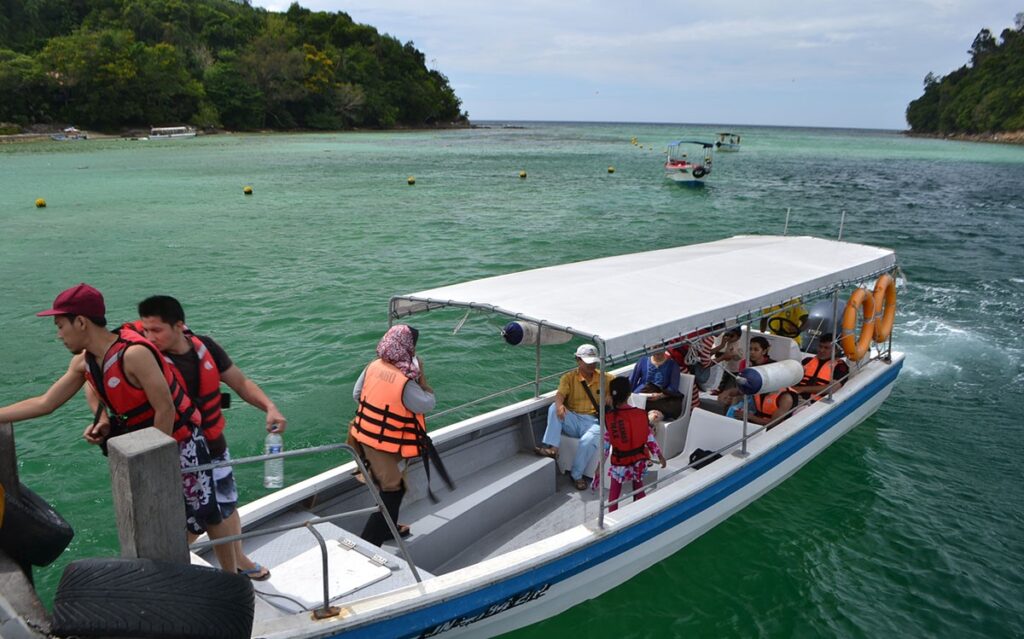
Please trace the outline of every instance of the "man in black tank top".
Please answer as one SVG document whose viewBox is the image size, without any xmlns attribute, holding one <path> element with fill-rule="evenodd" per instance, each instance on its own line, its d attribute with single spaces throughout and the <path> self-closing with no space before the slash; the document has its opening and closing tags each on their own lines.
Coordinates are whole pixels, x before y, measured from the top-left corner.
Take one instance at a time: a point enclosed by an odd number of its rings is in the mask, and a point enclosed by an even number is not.
<svg viewBox="0 0 1024 639">
<path fill-rule="evenodd" d="M 266 428 L 268 432 L 285 432 L 287 421 L 263 390 L 238 368 L 220 345 L 208 336 L 193 334 L 185 324 L 185 315 L 181 304 L 174 297 L 158 295 L 146 299 L 139 303 L 138 310 L 146 337 L 175 364 L 182 377 L 189 395 L 197 405 L 201 405 L 202 395 L 200 366 L 204 364 L 197 350 L 193 337 L 204 346 L 217 370 L 221 382 L 226 384 L 248 403 L 266 413 Z M 210 538 L 216 538 L 239 534 L 241 530 L 240 520 L 236 509 L 238 497 L 231 467 L 227 466 L 213 470 L 217 500 L 223 519 L 223 524 L 208 527 Z M 255 563 L 243 553 L 241 542 L 237 542 L 216 546 L 215 551 L 222 568 L 229 572 L 238 572 L 256 580 L 266 580 L 270 574 L 266 568 Z M 207 438 L 214 462 L 230 460 L 226 437 L 221 433 Z"/>
</svg>

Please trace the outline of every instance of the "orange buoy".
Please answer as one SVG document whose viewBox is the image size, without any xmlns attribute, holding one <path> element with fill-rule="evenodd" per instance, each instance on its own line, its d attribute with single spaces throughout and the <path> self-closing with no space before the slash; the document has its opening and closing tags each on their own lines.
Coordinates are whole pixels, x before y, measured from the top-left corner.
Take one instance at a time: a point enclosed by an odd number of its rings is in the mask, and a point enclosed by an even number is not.
<svg viewBox="0 0 1024 639">
<path fill-rule="evenodd" d="M 882 343 L 888 340 L 895 321 L 897 291 L 894 279 L 888 274 L 882 274 L 876 282 L 873 294 L 873 302 L 877 314 L 873 338 L 876 343 Z"/>
<path fill-rule="evenodd" d="M 874 336 L 875 320 L 875 304 L 873 295 L 863 288 L 858 287 L 850 297 L 844 311 L 842 323 L 842 335 L 840 343 L 845 355 L 853 361 L 860 361 L 868 352 Z M 855 337 L 858 320 L 858 310 L 862 311 L 860 315 L 863 319 L 859 335 Z"/>
</svg>

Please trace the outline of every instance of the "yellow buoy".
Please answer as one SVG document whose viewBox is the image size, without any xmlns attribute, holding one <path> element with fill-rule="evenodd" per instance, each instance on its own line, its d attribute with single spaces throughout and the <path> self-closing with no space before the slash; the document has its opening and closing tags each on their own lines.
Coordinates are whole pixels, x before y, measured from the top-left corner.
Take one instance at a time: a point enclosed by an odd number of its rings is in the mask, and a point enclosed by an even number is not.
<svg viewBox="0 0 1024 639">
<path fill-rule="evenodd" d="M 35 200 L 35 206 L 38 208 L 45 208 L 47 205 L 45 199 L 41 198 L 39 198 Z"/>
<path fill-rule="evenodd" d="M 609 174 L 615 173 L 615 169 L 613 166 L 609 166 L 607 170 Z"/>
<path fill-rule="evenodd" d="M 522 179 L 526 179 L 527 177 L 527 173 L 525 170 L 521 170 L 519 173 L 519 177 Z"/>
<path fill-rule="evenodd" d="M 243 193 L 246 195 L 250 195 L 253 193 L 253 189 L 251 186 L 247 185 L 243 187 Z"/>
<path fill-rule="evenodd" d="M 414 176 L 409 176 L 407 179 L 407 183 L 410 185 L 414 185 L 416 182 L 416 180 Z"/>
</svg>

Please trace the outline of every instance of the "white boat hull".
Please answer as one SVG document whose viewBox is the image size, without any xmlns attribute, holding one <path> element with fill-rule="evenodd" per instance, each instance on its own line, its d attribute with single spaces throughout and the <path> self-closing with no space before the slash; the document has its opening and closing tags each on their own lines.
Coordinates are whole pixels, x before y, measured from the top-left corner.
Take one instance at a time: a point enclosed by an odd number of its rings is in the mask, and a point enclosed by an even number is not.
<svg viewBox="0 0 1024 639">
<path fill-rule="evenodd" d="M 672 170 L 666 169 L 666 178 L 677 183 L 688 183 L 692 184 L 699 183 L 703 183 L 706 178 L 710 174 L 706 174 L 700 178 L 694 177 L 690 171 L 684 172 L 677 170 Z"/>
<path fill-rule="evenodd" d="M 346 604 L 344 618 L 316 622 L 308 614 L 257 622 L 252 635 L 273 639 L 327 637 L 361 637 L 494 636 L 546 619 L 609 590 L 673 554 L 792 475 L 815 456 L 877 410 L 890 393 L 903 363 L 903 356 L 895 353 L 891 365 L 876 360 L 849 380 L 833 404 L 818 401 L 773 429 L 749 440 L 748 457 L 729 454 L 704 469 L 651 492 L 646 498 L 605 516 L 605 528 L 597 529 L 594 520 L 518 550 L 391 592 Z"/>
</svg>

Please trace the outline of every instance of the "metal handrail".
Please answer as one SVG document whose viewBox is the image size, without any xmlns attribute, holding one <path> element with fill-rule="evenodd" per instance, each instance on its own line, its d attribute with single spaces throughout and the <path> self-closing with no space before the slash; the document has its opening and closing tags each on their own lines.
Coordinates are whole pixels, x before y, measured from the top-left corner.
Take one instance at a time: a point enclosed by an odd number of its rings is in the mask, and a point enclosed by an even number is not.
<svg viewBox="0 0 1024 639">
<path fill-rule="evenodd" d="M 359 471 L 366 480 L 364 484 L 377 506 L 350 511 L 327 517 L 317 518 L 304 522 L 228 536 L 192 544 L 193 549 L 202 549 L 253 537 L 282 532 L 302 527 L 306 527 L 316 538 L 320 546 L 323 560 L 324 607 L 313 612 L 318 619 L 338 615 L 338 608 L 329 606 L 327 551 L 324 539 L 312 526 L 316 524 L 328 522 L 341 518 L 376 510 L 383 516 L 398 547 L 416 582 L 421 583 L 422 579 L 416 568 L 408 549 L 400 534 L 395 521 L 391 517 L 381 498 L 371 474 L 354 448 L 344 443 L 338 443 L 308 448 L 209 463 L 180 470 L 184 474 L 198 472 L 226 466 L 232 466 L 287 457 L 304 455 L 335 450 L 343 450 L 349 453 L 358 467 Z"/>
</svg>

